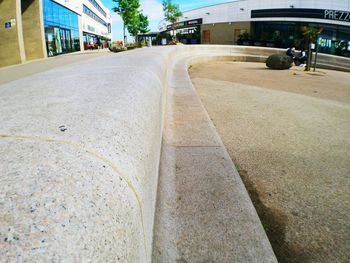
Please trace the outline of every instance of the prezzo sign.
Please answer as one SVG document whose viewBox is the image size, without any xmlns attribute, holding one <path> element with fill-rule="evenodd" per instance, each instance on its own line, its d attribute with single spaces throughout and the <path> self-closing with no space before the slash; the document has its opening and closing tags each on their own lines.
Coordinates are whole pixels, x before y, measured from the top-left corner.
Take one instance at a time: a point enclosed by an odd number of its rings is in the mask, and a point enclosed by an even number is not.
<svg viewBox="0 0 350 263">
<path fill-rule="evenodd" d="M 284 18 L 288 17 L 299 18 L 308 18 L 323 19 L 341 21 L 346 22 L 350 22 L 350 11 L 331 10 L 317 9 L 313 9 L 291 8 L 285 8 L 281 9 L 267 9 L 251 10 L 251 18 L 259 18 L 276 17 L 280 17 Z"/>
<path fill-rule="evenodd" d="M 324 10 L 324 19 L 336 20 L 350 22 L 350 12 L 345 11 L 329 10 Z"/>
</svg>

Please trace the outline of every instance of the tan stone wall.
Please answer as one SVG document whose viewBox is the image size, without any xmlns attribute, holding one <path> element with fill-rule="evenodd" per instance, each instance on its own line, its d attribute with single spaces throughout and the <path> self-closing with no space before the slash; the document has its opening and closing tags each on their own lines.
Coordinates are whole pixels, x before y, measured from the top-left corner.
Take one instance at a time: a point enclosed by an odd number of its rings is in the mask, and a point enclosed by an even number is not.
<svg viewBox="0 0 350 263">
<path fill-rule="evenodd" d="M 205 24 L 201 26 L 201 36 L 202 34 L 201 43 L 204 44 L 235 44 L 239 34 L 243 33 L 243 31 L 250 32 L 250 22 L 239 22 L 235 23 L 230 23 L 232 24 L 226 23 Z M 205 38 L 203 38 L 203 32 L 205 31 L 209 31 L 210 41 L 208 42 L 205 41 Z"/>
<path fill-rule="evenodd" d="M 16 8 L 21 8 L 16 6 L 16 0 L 0 0 L 0 34 L 1 38 L 0 45 L 0 67 L 8 66 L 11 65 L 21 63 L 21 59 L 20 52 L 18 36 L 18 22 L 16 18 Z M 5 22 L 12 19 L 16 19 L 16 25 L 10 28 L 5 28 Z"/>
<path fill-rule="evenodd" d="M 23 2 L 28 2 L 29 5 L 24 9 L 22 9 L 22 23 L 24 43 L 25 52 L 26 56 L 26 60 L 31 60 L 45 57 L 43 47 L 43 43 L 44 39 L 42 37 L 41 26 L 41 21 L 40 4 L 40 0 L 27 0 Z"/>
</svg>

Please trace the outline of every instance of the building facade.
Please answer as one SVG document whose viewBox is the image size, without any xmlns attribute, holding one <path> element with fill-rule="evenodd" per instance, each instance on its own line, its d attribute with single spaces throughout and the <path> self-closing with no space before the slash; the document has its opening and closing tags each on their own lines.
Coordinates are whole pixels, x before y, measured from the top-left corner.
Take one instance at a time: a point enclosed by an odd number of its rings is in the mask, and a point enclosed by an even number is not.
<svg viewBox="0 0 350 263">
<path fill-rule="evenodd" d="M 106 49 L 108 43 L 111 39 L 111 15 L 108 9 L 105 8 L 100 0 L 83 0 L 82 9 L 82 29 L 83 35 L 84 49 L 92 49 L 101 46 Z"/>
<path fill-rule="evenodd" d="M 183 16 L 176 25 L 178 33 L 189 31 L 198 31 L 197 36 L 201 37 L 197 41 L 204 44 L 239 44 L 285 48 L 294 45 L 302 49 L 305 44 L 303 42 L 302 27 L 307 26 L 311 26 L 324 29 L 318 38 L 319 52 L 345 56 L 350 56 L 350 0 L 238 0 L 230 2 L 209 6 L 188 11 L 183 13 Z M 168 30 L 172 26 L 168 25 L 167 30 L 163 24 L 161 24 L 160 31 Z M 192 39 L 194 33 L 187 39 L 187 43 L 196 41 Z"/>
<path fill-rule="evenodd" d="M 22 63 L 26 61 L 54 56 L 67 53 L 81 51 L 85 49 L 107 47 L 107 43 L 111 38 L 111 15 L 108 9 L 104 7 L 100 0 L 2 0 L 0 3 L 0 35 L 1 39 L 0 44 L 0 67 Z"/>
</svg>

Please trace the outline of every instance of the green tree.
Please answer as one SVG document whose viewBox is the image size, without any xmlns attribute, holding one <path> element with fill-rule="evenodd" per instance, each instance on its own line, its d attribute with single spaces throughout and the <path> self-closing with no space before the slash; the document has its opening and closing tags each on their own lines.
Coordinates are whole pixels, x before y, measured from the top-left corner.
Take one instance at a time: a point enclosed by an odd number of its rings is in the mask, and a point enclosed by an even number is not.
<svg viewBox="0 0 350 263">
<path fill-rule="evenodd" d="M 322 31 L 322 29 L 313 27 L 311 26 L 306 26 L 302 28 L 303 35 L 306 39 L 308 43 L 308 56 L 307 65 L 305 70 L 308 71 L 310 70 L 312 58 L 312 44 L 316 41 L 318 36 Z M 316 60 L 315 63 L 316 65 Z"/>
<path fill-rule="evenodd" d="M 140 23 L 138 14 L 136 15 L 132 18 L 127 26 L 128 31 L 130 34 L 131 35 L 136 39 L 137 35 L 139 32 L 139 27 Z"/>
<path fill-rule="evenodd" d="M 136 17 L 138 13 L 138 10 L 140 6 L 139 0 L 113 0 L 113 2 L 115 2 L 117 6 L 111 9 L 115 12 L 119 15 L 120 15 L 123 21 L 124 42 L 124 46 L 127 41 L 126 32 L 126 28 L 132 24 L 135 24 Z"/>
<path fill-rule="evenodd" d="M 139 21 L 139 32 L 144 34 L 150 31 L 149 28 L 149 23 L 148 16 L 144 15 L 141 11 L 138 15 Z"/>
<path fill-rule="evenodd" d="M 175 30 L 175 24 L 182 15 L 182 13 L 179 8 L 179 6 L 173 3 L 172 0 L 163 0 L 163 2 L 162 2 L 165 20 L 171 23 L 172 27 L 173 42 L 174 41 L 176 41 Z"/>
<path fill-rule="evenodd" d="M 139 11 L 132 19 L 128 25 L 127 28 L 130 34 L 134 37 L 136 42 L 138 42 L 137 35 L 140 33 L 145 33 L 149 32 L 148 26 L 149 24 L 148 17 L 141 12 L 143 11 Z"/>
</svg>

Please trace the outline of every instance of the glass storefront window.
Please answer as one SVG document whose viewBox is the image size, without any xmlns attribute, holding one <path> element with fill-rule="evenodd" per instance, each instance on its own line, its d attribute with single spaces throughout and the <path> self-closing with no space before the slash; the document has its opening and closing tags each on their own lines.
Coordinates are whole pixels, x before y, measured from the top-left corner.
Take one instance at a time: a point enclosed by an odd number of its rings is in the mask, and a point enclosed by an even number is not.
<svg viewBox="0 0 350 263">
<path fill-rule="evenodd" d="M 92 49 L 104 48 L 108 48 L 110 44 L 110 39 L 105 37 L 92 34 L 84 32 L 83 34 L 83 38 L 84 46 L 85 50 Z"/>
<path fill-rule="evenodd" d="M 323 53 L 350 57 L 349 47 L 350 39 L 350 28 L 345 26 L 326 24 L 318 23 L 296 22 L 278 22 L 273 21 L 269 22 L 252 22 L 254 43 L 260 41 L 260 42 L 264 41 L 266 45 L 270 44 L 274 47 L 287 48 L 293 46 L 302 49 L 302 48 L 307 49 L 307 43 L 302 34 L 302 26 L 312 26 L 318 28 L 322 28 L 323 30 L 319 36 L 318 43 L 319 52 Z"/>
<path fill-rule="evenodd" d="M 72 11 L 50 0 L 43 0 L 43 11 L 45 34 L 46 44 L 48 56 L 53 56 L 65 53 L 80 51 L 79 33 L 78 22 L 78 15 Z"/>
</svg>

